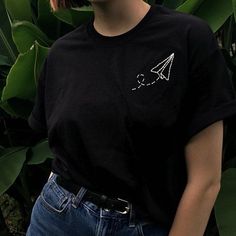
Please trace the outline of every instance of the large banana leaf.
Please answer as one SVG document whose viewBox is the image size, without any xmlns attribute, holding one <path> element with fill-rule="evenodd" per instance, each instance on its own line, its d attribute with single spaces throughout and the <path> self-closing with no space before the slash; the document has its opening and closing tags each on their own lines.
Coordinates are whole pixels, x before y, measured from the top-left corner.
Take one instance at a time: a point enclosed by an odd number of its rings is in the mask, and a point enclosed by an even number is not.
<svg viewBox="0 0 236 236">
<path fill-rule="evenodd" d="M 16 58 L 18 53 L 14 43 L 11 36 L 11 28 L 8 17 L 6 12 L 5 7 L 2 0 L 0 2 L 0 55 L 4 55 L 8 57 L 12 64 L 15 62 Z"/>
<path fill-rule="evenodd" d="M 215 1 L 209 0 L 204 0 L 201 5 L 193 14 L 207 21 L 208 23 L 211 27 L 214 32 L 215 32 L 223 25 L 233 12 L 232 4 L 232 0 L 213 0 Z"/>
<path fill-rule="evenodd" d="M 16 45 L 18 50 L 20 53 L 24 53 L 29 50 L 34 43 L 35 39 L 41 45 L 46 47 L 50 47 L 52 43 L 53 42 L 49 40 L 46 34 L 43 33 L 38 27 L 31 23 L 27 21 L 14 21 L 12 25 L 12 31 L 13 39 Z"/>
<path fill-rule="evenodd" d="M 65 9 L 61 9 L 57 11 L 54 12 L 54 15 L 59 19 L 64 22 L 73 26 L 74 27 L 76 27 L 83 23 L 91 17 L 93 13 L 92 7 L 90 6 L 82 6 L 84 7 L 77 8 Z"/>
<path fill-rule="evenodd" d="M 177 10 L 180 11 L 191 14 L 195 14 L 194 13 L 201 5 L 205 0 L 188 0 L 184 2 L 184 3 L 177 7 Z"/>
<path fill-rule="evenodd" d="M 232 0 L 232 2 L 234 14 L 235 22 L 236 20 L 236 0 Z"/>
<path fill-rule="evenodd" d="M 18 147 L 6 148 L 0 152 L 0 171 L 1 175 L 0 182 L 0 195 L 2 194 L 13 184 L 20 173 L 26 160 L 27 154 L 30 156 L 27 162 L 27 164 L 38 164 L 42 163 L 48 158 L 53 158 L 52 152 L 49 148 L 47 139 L 45 139 L 33 147 L 32 148 L 24 147 Z M 30 155 L 30 150 L 32 151 Z"/>
<path fill-rule="evenodd" d="M 35 146 L 31 148 L 32 153 L 31 156 L 28 161 L 27 164 L 31 165 L 34 164 L 40 164 L 44 162 L 45 162 L 45 160 L 49 158 L 52 159 L 54 157 L 49 147 L 48 143 L 48 139 L 46 138 L 47 139 L 43 140 L 35 145 Z"/>
<path fill-rule="evenodd" d="M 236 215 L 236 187 L 235 189 L 236 183 L 236 168 L 230 168 L 223 172 L 222 177 L 221 189 L 218 196 L 214 207 L 215 211 L 216 220 L 220 234 L 220 236 L 231 236 L 235 235 L 236 231 L 235 217 Z"/>
<path fill-rule="evenodd" d="M 61 26 L 62 22 L 52 13 L 50 5 L 48 0 L 38 0 L 38 12 L 37 23 L 40 28 L 46 33 L 48 37 L 52 39 L 56 39 L 60 36 Z"/>
<path fill-rule="evenodd" d="M 4 0 L 6 8 L 9 13 L 11 17 L 11 21 L 16 20 L 21 20 L 32 21 L 32 16 L 31 11 L 30 0 Z"/>
<path fill-rule="evenodd" d="M 36 23 L 39 28 L 45 33 L 46 33 L 49 38 L 53 40 L 55 40 L 61 36 L 73 30 L 74 26 L 70 24 L 68 24 L 66 19 L 63 21 L 56 17 L 54 13 L 53 13 L 48 0 L 38 0 L 38 11 Z M 69 14 L 69 18 L 71 18 L 70 16 Z"/>
<path fill-rule="evenodd" d="M 4 193 L 15 181 L 21 170 L 26 159 L 26 152 L 28 148 L 24 147 L 13 147 L 5 150 L 3 155 L 0 156 L 0 171 L 1 175 L 0 182 L 0 195 Z"/>
<path fill-rule="evenodd" d="M 35 44 L 25 53 L 19 55 L 15 63 L 12 67 L 7 77 L 7 81 L 6 85 L 3 90 L 1 100 L 8 104 L 3 104 L 5 109 L 9 114 L 19 116 L 25 119 L 27 118 L 32 108 L 29 104 L 18 104 L 23 102 L 21 101 L 26 101 L 30 100 L 34 103 L 34 99 L 36 90 L 37 77 L 38 79 L 40 69 L 45 58 L 48 52 L 48 48 L 42 46 L 35 42 Z"/>
<path fill-rule="evenodd" d="M 175 9 L 185 2 L 187 0 L 164 0 L 163 3 L 164 6 L 169 7 L 167 8 Z"/>
<path fill-rule="evenodd" d="M 4 80 L 7 76 L 11 67 L 12 66 L 10 61 L 9 58 L 3 55 L 0 55 L 0 98 L 1 96 L 2 90 L 5 85 L 5 81 Z"/>
<path fill-rule="evenodd" d="M 187 0 L 181 5 L 176 8 L 176 10 L 187 13 L 195 15 L 203 19 L 208 22 L 214 33 L 215 32 L 226 22 L 226 21 L 230 15 L 232 15 L 233 11 L 232 4 L 232 0 L 223 0 L 225 1 L 219 0 L 213 0 L 215 1 L 209 0 Z M 175 0 L 178 1 L 180 0 Z"/>
</svg>

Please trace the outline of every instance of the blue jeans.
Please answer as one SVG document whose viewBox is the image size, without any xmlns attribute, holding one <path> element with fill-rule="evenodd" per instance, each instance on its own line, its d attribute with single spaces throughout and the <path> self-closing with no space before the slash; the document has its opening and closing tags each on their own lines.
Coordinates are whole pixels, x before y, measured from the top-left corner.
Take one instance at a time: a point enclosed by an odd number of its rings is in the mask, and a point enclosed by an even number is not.
<svg viewBox="0 0 236 236">
<path fill-rule="evenodd" d="M 31 219 L 30 224 L 27 230 L 26 236 L 106 236 L 110 235 L 119 236 L 167 236 L 169 230 L 160 226 L 154 222 L 146 215 L 140 216 L 132 205 L 130 203 L 131 209 L 127 214 L 122 214 L 114 210 L 108 210 L 101 208 L 84 198 L 83 197 L 86 191 L 84 187 L 80 189 L 76 196 L 59 185 L 55 181 L 57 174 L 53 173 L 44 186 L 32 209 Z"/>
</svg>

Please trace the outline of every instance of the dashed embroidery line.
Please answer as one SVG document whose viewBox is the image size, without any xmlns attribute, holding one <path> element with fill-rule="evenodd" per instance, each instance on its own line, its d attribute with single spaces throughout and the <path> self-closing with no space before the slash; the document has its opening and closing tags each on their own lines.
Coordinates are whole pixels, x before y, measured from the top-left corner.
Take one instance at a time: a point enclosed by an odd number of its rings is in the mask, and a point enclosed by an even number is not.
<svg viewBox="0 0 236 236">
<path fill-rule="evenodd" d="M 139 87 L 132 88 L 132 92 L 133 91 L 142 87 L 143 86 L 148 86 L 152 85 L 158 81 L 160 79 L 164 79 L 167 81 L 169 81 L 170 75 L 171 70 L 174 58 L 175 53 L 172 53 L 172 54 L 162 61 L 155 66 L 150 70 L 151 72 L 156 74 L 159 76 L 153 81 L 148 83 L 144 83 L 145 79 L 145 75 L 141 73 L 137 75 L 137 81 L 139 85 L 137 86 Z M 167 76 L 164 75 L 164 73 L 166 70 L 167 67 L 168 71 Z M 143 79 L 141 80 L 140 81 L 140 76 Z"/>
</svg>

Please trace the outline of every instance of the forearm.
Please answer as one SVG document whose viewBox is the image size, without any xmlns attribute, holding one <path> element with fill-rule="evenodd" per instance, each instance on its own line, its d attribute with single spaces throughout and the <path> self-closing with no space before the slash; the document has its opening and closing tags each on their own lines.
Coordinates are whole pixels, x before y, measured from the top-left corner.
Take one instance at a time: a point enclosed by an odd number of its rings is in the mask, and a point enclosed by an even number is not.
<svg viewBox="0 0 236 236">
<path fill-rule="evenodd" d="M 191 184 L 187 184 L 184 192 L 181 198 L 174 220 L 170 231 L 168 236 L 203 236 L 205 230 L 208 222 L 211 211 L 213 207 L 220 188 L 219 185 L 215 184 L 208 187 L 198 186 Z"/>
</svg>

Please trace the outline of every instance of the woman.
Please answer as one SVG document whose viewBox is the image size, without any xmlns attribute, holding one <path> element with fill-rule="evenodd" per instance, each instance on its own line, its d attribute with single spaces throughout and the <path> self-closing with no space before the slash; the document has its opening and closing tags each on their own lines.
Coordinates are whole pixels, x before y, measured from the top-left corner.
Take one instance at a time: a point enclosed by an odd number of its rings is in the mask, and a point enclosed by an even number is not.
<svg viewBox="0 0 236 236">
<path fill-rule="evenodd" d="M 49 145 L 55 157 L 52 164 L 52 174 L 43 189 L 34 206 L 27 235 L 109 235 L 202 236 L 204 232 L 220 187 L 223 134 L 223 124 L 236 114 L 236 97 L 225 62 L 213 33 L 206 22 L 194 16 L 172 10 L 160 5 L 150 5 L 141 0 L 92 0 L 88 2 L 84 0 L 51 0 L 51 5 L 53 10 L 91 4 L 94 11 L 93 18 L 60 38 L 53 44 L 45 61 L 39 78 L 35 105 L 28 120 L 33 129 L 48 135 Z"/>
</svg>

